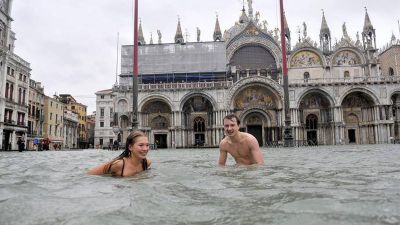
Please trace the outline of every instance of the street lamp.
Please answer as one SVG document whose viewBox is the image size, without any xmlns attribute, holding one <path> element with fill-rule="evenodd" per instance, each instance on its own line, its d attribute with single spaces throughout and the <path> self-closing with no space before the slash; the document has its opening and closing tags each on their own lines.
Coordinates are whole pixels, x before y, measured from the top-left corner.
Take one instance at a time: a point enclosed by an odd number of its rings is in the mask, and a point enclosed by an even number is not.
<svg viewBox="0 0 400 225">
<path fill-rule="evenodd" d="M 280 9 L 281 31 L 281 38 L 282 60 L 282 69 L 284 88 L 284 95 L 285 117 L 284 139 L 284 145 L 285 147 L 289 147 L 293 146 L 293 141 L 291 125 L 290 111 L 289 104 L 289 100 L 288 79 L 288 74 L 286 50 L 285 28 L 285 21 L 284 23 L 285 18 L 284 11 L 283 0 L 280 0 Z"/>
</svg>

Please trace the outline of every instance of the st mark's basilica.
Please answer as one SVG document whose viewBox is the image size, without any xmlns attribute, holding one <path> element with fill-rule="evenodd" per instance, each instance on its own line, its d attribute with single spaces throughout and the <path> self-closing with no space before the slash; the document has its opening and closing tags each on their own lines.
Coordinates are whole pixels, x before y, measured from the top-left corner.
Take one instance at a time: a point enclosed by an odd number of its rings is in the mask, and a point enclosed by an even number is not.
<svg viewBox="0 0 400 225">
<path fill-rule="evenodd" d="M 198 42 L 185 42 L 179 20 L 174 43 L 162 43 L 160 31 L 157 40 L 146 43 L 143 37 L 141 24 L 139 28 L 139 42 L 138 127 L 150 137 L 150 142 L 157 144 L 159 148 L 217 147 L 224 136 L 223 125 L 223 117 L 234 112 L 241 120 L 241 129 L 254 135 L 261 146 L 278 145 L 283 142 L 284 118 L 284 106 L 282 72 L 282 56 L 280 44 L 279 30 L 269 30 L 249 3 L 246 11 L 243 7 L 243 11 L 235 25 L 222 33 L 217 17 L 213 37 L 214 41 L 201 43 L 198 31 Z M 330 29 L 323 13 L 318 44 L 307 35 L 307 24 L 303 24 L 302 32 L 292 35 L 287 25 L 285 30 L 288 54 L 289 102 L 292 132 L 295 143 L 305 145 L 369 144 L 388 143 L 400 139 L 400 88 L 397 64 L 392 66 L 385 62 L 381 62 L 381 58 L 390 58 L 393 49 L 399 51 L 399 41 L 394 38 L 386 51 L 379 52 L 376 45 L 375 29 L 371 22 L 367 11 L 365 11 L 363 30 L 352 39 L 347 32 L 345 23 L 342 27 L 342 38 L 333 44 Z M 121 48 L 121 72 L 118 82 L 110 89 L 96 92 L 96 116 L 95 145 L 106 146 L 116 141 L 123 143 L 131 128 L 132 114 L 132 45 L 126 45 Z M 292 36 L 297 35 L 296 46 L 290 46 Z"/>
</svg>

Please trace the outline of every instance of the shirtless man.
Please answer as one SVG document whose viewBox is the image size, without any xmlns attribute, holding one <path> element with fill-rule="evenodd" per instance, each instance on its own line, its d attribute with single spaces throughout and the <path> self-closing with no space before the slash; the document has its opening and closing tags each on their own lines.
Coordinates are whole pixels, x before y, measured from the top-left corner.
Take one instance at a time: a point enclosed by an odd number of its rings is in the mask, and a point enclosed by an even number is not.
<svg viewBox="0 0 400 225">
<path fill-rule="evenodd" d="M 254 136 L 248 133 L 240 132 L 239 129 L 240 121 L 238 117 L 233 114 L 225 116 L 223 121 L 224 125 L 224 129 L 226 137 L 220 142 L 220 148 L 219 165 L 225 165 L 227 158 L 228 153 L 233 157 L 238 165 L 249 165 L 253 164 L 264 165 L 264 159 L 257 140 Z"/>
</svg>

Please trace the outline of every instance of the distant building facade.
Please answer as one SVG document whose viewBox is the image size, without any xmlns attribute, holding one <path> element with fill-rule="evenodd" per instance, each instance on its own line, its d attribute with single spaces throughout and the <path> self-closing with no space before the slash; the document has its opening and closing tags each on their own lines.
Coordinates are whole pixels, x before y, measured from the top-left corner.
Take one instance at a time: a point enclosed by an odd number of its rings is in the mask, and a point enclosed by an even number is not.
<svg viewBox="0 0 400 225">
<path fill-rule="evenodd" d="M 64 147 L 64 121 L 63 117 L 64 113 L 64 107 L 65 109 L 64 103 L 61 102 L 57 96 L 52 97 L 46 96 L 45 99 L 45 103 L 44 126 L 44 133 L 43 131 L 44 138 L 50 140 L 49 149 L 58 149 Z"/>
<path fill-rule="evenodd" d="M 43 136 L 44 115 L 45 111 L 45 98 L 44 89 L 40 82 L 36 82 L 35 80 L 30 79 L 29 92 L 28 118 L 27 146 L 29 150 L 37 149 L 39 141 L 41 141 Z"/>
<path fill-rule="evenodd" d="M 114 126 L 114 107 L 113 92 L 110 88 L 109 90 L 105 90 L 96 92 L 96 108 L 94 136 L 94 146 L 97 148 L 104 148 L 108 147 L 113 144 L 114 141 L 122 142 L 124 133 L 122 127 L 121 130 L 118 126 Z M 128 124 L 125 125 L 128 126 Z"/>
<path fill-rule="evenodd" d="M 64 110 L 64 118 L 63 122 L 64 128 L 63 126 L 64 138 L 64 148 L 73 149 L 78 147 L 78 133 L 79 119 L 79 115 L 76 113 L 72 111 L 67 109 L 67 106 Z"/>
<path fill-rule="evenodd" d="M 151 143 L 157 144 L 159 148 L 182 148 L 202 146 L 209 147 L 216 147 L 224 136 L 223 117 L 234 112 L 241 120 L 240 129 L 254 135 L 261 146 L 279 145 L 283 140 L 285 113 L 283 94 L 282 65 L 282 54 L 280 43 L 279 30 L 270 30 L 252 12 L 243 10 L 238 22 L 222 35 L 217 18 L 212 42 L 184 42 L 179 20 L 174 43 L 145 44 L 139 25 L 139 78 L 138 115 L 139 129 L 147 133 Z M 388 70 L 380 68 L 380 63 L 385 66 L 386 61 L 393 58 L 386 59 L 377 53 L 375 29 L 366 11 L 361 35 L 357 34 L 355 41 L 349 36 L 345 23 L 342 27 L 343 34 L 339 42 L 333 43 L 326 18 L 323 14 L 318 44 L 308 36 L 305 23 L 295 46 L 291 46 L 291 35 L 286 22 L 285 36 L 288 50 L 289 103 L 292 131 L 295 144 L 305 145 L 371 144 L 388 143 L 395 139 L 400 140 L 396 119 L 399 115 L 400 77 L 396 74 L 388 79 Z M 98 96 L 106 94 L 112 97 L 112 102 L 106 103 L 114 107 L 114 116 L 104 114 L 104 118 L 97 117 L 95 138 L 99 143 L 106 138 L 111 139 L 111 127 L 114 132 L 112 138 L 124 141 L 130 130 L 133 117 L 132 108 L 132 54 L 133 46 L 122 46 L 121 55 L 121 71 L 119 83 L 110 90 L 97 92 L 97 111 L 106 105 Z M 112 121 L 113 126 L 100 128 L 100 121 Z M 380 56 L 385 62 L 379 61 Z"/>
<path fill-rule="evenodd" d="M 78 123 L 78 136 L 77 147 L 81 149 L 89 148 L 88 147 L 88 141 L 87 120 L 86 122 L 87 114 L 87 106 L 82 104 L 78 102 L 69 94 L 61 94 L 59 95 L 60 101 L 61 101 L 66 105 L 67 109 L 77 114 L 79 122 Z"/>
<path fill-rule="evenodd" d="M 14 53 L 15 41 L 15 34 L 11 29 L 12 18 L 10 16 L 12 1 L 7 0 L 0 2 L 0 149 L 6 150 L 17 149 L 17 141 L 20 139 L 26 143 L 26 137 L 28 129 L 28 98 L 30 74 L 31 71 L 29 63 Z"/>
<path fill-rule="evenodd" d="M 96 117 L 96 112 L 93 112 L 93 114 L 87 116 L 87 122 L 88 138 L 89 148 L 94 148 L 95 144 L 95 135 Z"/>
</svg>

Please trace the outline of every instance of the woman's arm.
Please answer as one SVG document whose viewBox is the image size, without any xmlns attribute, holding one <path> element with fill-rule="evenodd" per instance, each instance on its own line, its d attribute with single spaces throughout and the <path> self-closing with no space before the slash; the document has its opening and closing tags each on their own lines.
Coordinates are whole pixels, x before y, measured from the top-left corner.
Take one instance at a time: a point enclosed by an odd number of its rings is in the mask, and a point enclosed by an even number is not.
<svg viewBox="0 0 400 225">
<path fill-rule="evenodd" d="M 91 169 L 86 173 L 89 175 L 101 175 L 108 174 L 120 176 L 122 168 L 122 164 L 123 164 L 122 160 L 117 160 L 115 161 L 111 161 L 97 166 Z"/>
</svg>

